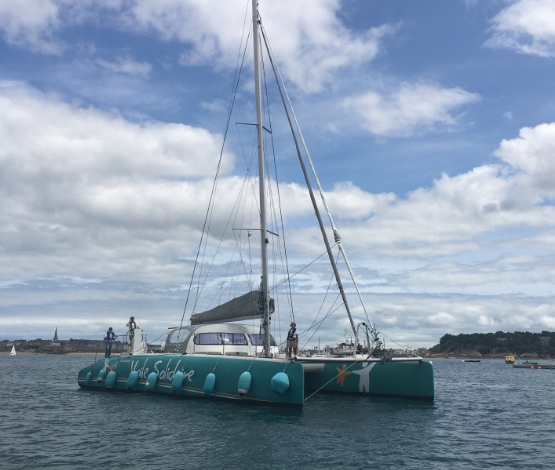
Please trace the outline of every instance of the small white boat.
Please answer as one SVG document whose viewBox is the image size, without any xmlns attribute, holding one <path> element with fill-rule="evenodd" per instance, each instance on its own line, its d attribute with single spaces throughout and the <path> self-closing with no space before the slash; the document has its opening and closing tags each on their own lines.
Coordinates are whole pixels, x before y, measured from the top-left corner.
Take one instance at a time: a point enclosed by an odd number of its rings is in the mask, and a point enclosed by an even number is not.
<svg viewBox="0 0 555 470">
<path fill-rule="evenodd" d="M 10 356 L 15 356 L 16 354 L 15 345 L 12 345 L 12 350 L 11 348 Z"/>
</svg>

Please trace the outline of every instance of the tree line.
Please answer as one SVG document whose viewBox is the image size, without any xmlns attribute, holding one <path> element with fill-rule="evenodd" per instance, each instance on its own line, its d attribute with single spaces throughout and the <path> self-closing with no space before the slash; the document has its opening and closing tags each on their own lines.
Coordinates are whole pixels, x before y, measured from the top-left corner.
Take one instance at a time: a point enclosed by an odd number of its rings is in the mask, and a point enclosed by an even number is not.
<svg viewBox="0 0 555 470">
<path fill-rule="evenodd" d="M 435 354 L 445 354 L 476 351 L 483 355 L 491 355 L 514 354 L 518 356 L 523 355 L 532 355 L 536 354 L 540 357 L 555 357 L 555 332 L 543 331 L 541 333 L 521 332 L 507 333 L 500 331 L 493 333 L 482 333 L 462 334 L 456 335 L 446 334 L 442 336 L 439 343 L 430 349 L 430 353 Z"/>
</svg>

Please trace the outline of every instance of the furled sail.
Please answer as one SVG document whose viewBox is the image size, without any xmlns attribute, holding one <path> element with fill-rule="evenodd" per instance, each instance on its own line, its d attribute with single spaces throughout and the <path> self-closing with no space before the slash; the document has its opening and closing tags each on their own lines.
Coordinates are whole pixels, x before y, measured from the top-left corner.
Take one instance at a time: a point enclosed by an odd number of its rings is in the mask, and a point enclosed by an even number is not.
<svg viewBox="0 0 555 470">
<path fill-rule="evenodd" d="M 210 310 L 203 312 L 191 315 L 191 325 L 226 322 L 262 318 L 263 314 L 263 298 L 259 290 L 255 290 L 224 303 Z M 273 304 L 273 299 L 270 299 L 270 313 L 274 311 Z"/>
</svg>

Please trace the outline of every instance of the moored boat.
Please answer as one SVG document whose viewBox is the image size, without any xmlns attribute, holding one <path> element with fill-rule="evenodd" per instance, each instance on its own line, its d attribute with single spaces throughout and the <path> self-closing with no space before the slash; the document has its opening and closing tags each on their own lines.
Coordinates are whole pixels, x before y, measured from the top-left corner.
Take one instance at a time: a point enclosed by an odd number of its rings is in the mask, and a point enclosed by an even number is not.
<svg viewBox="0 0 555 470">
<path fill-rule="evenodd" d="M 505 363 L 508 364 L 513 364 L 515 363 L 515 359 L 514 355 L 506 355 L 505 358 Z"/>
<path fill-rule="evenodd" d="M 264 148 L 262 113 L 261 84 L 259 60 L 261 23 L 257 0 L 252 0 L 255 90 L 257 122 L 256 126 L 257 138 L 260 227 L 256 229 L 242 228 L 237 230 L 260 231 L 260 250 L 261 280 L 259 288 L 223 303 L 209 310 L 191 315 L 189 325 L 180 325 L 170 331 L 162 354 L 145 354 L 132 343 L 129 354 L 102 360 L 82 369 L 78 376 L 78 383 L 82 388 L 161 393 L 188 396 L 203 396 L 261 403 L 302 406 L 308 393 L 322 391 L 341 393 L 370 394 L 430 400 L 434 399 L 434 381 L 432 364 L 419 357 L 391 357 L 383 348 L 376 329 L 369 319 L 356 283 L 354 284 L 368 320 L 356 327 L 349 309 L 349 305 L 311 186 L 297 139 L 295 145 L 310 196 L 342 300 L 354 334 L 354 343 L 343 348 L 342 353 L 316 357 L 297 357 L 293 361 L 279 356 L 278 348 L 270 333 L 271 316 L 275 307 L 270 295 L 268 260 L 268 234 L 277 235 L 267 229 Z M 333 236 L 354 281 L 354 277 L 332 218 L 328 210 Z M 357 354 L 360 325 L 365 325 L 366 331 L 368 354 Z M 247 319 L 261 322 L 259 327 L 235 323 Z M 287 113 L 287 104 L 277 79 L 280 93 Z M 328 208 L 323 193 L 319 187 L 324 207 Z M 292 122 L 288 113 L 287 117 L 294 135 Z M 267 46 L 272 67 L 274 62 Z M 305 148 L 313 173 L 314 168 Z"/>
<path fill-rule="evenodd" d="M 159 354 L 137 354 L 107 358 L 81 370 L 78 375 L 78 383 L 83 388 L 133 392 L 149 392 L 181 396 L 218 398 L 248 402 L 300 406 L 304 404 L 304 371 L 301 363 L 291 363 L 253 356 L 249 357 L 228 355 L 167 353 Z"/>
<path fill-rule="evenodd" d="M 294 362 L 277 357 L 277 348 L 272 346 L 274 354 L 271 358 L 260 357 L 261 345 L 257 333 L 253 327 L 235 323 L 215 323 L 174 328 L 168 336 L 163 354 L 144 354 L 140 345 L 140 331 L 135 333 L 137 344 L 131 344 L 129 353 L 99 361 L 81 370 L 78 375 L 78 384 L 83 388 L 133 392 L 150 392 L 192 397 L 205 397 L 238 400 L 254 403 L 303 406 L 305 395 L 316 391 L 338 393 L 389 396 L 428 400 L 434 397 L 432 365 L 419 357 L 407 358 L 379 358 L 360 355 L 348 357 L 300 357 Z"/>
<path fill-rule="evenodd" d="M 532 369 L 555 369 L 555 365 L 551 364 L 548 364 L 540 363 L 536 361 L 524 361 L 523 363 L 517 364 L 518 363 L 513 364 L 513 368 Z"/>
</svg>

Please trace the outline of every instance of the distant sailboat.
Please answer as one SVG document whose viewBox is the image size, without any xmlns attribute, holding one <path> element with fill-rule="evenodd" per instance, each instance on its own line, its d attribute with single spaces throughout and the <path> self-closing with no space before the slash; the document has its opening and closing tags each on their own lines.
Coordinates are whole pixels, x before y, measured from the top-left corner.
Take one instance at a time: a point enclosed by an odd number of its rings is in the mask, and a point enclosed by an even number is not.
<svg viewBox="0 0 555 470">
<path fill-rule="evenodd" d="M 16 354 L 15 345 L 12 345 L 12 350 L 11 348 L 10 356 L 15 356 Z"/>
</svg>

